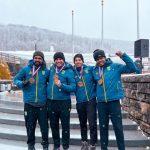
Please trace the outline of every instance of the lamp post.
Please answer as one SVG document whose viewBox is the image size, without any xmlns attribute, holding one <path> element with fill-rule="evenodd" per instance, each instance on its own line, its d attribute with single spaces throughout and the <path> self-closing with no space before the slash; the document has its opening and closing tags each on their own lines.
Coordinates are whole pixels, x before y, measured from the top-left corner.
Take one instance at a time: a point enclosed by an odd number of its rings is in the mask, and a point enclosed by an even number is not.
<svg viewBox="0 0 150 150">
<path fill-rule="evenodd" d="M 141 39 L 140 38 L 139 24 L 139 0 L 137 0 L 137 40 Z M 140 56 L 140 61 L 142 67 L 142 56 Z M 141 69 L 142 69 L 142 68 L 141 67 Z"/>
<path fill-rule="evenodd" d="M 140 34 L 139 31 L 139 0 L 137 0 L 137 40 L 138 40 L 140 35 L 138 34 Z"/>
<path fill-rule="evenodd" d="M 72 59 L 74 56 L 74 10 L 72 10 Z"/>
<path fill-rule="evenodd" d="M 102 23 L 101 26 L 102 26 L 101 31 L 101 46 L 103 46 L 103 40 L 104 36 L 103 38 L 104 34 L 104 33 L 103 29 L 104 31 L 103 26 L 103 12 L 104 0 L 101 0 L 102 11 L 101 14 L 102 12 L 101 20 L 102 18 L 101 23 Z"/>
<path fill-rule="evenodd" d="M 36 52 L 37 50 L 37 43 L 35 41 L 35 47 L 34 48 Z"/>
</svg>

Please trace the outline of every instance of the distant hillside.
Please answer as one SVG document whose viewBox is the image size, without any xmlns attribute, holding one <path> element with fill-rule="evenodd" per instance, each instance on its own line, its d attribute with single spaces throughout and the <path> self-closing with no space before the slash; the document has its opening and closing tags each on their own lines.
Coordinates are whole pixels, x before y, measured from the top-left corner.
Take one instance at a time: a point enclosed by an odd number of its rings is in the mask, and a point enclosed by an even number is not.
<svg viewBox="0 0 150 150">
<path fill-rule="evenodd" d="M 56 32 L 45 29 L 38 28 L 36 27 L 19 25 L 15 25 L 9 24 L 11 25 L 0 25 L 0 50 L 7 51 L 15 50 L 17 51 L 19 50 L 24 51 L 33 50 L 36 48 L 37 50 L 48 51 L 53 50 L 55 51 L 72 52 L 72 36 L 60 32 Z M 133 42 L 128 41 L 108 40 L 104 40 L 103 48 L 100 43 L 100 39 L 95 39 L 83 37 L 75 36 L 74 44 L 75 46 L 75 52 L 89 53 L 98 48 L 102 48 L 108 53 L 111 53 L 115 51 L 113 50 L 119 49 L 128 52 L 133 53 Z"/>
</svg>

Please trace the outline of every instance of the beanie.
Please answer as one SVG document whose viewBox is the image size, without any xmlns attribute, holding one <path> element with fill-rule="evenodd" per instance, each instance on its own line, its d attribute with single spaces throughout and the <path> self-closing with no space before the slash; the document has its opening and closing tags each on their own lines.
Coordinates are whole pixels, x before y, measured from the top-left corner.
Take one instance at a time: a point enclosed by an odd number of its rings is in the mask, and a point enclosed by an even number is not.
<svg viewBox="0 0 150 150">
<path fill-rule="evenodd" d="M 100 57 L 106 57 L 105 54 L 105 52 L 103 50 L 97 49 L 93 52 L 93 57 L 95 61 Z"/>
<path fill-rule="evenodd" d="M 77 54 L 73 57 L 75 58 L 73 59 L 75 63 L 75 59 L 78 58 L 80 58 L 84 63 L 84 59 L 82 54 Z"/>
<path fill-rule="evenodd" d="M 44 56 L 43 52 L 39 51 L 35 51 L 33 54 L 33 60 L 35 56 L 41 56 L 44 61 Z"/>
<path fill-rule="evenodd" d="M 65 62 L 65 58 L 63 53 L 61 52 L 57 52 L 55 53 L 53 59 L 54 57 L 54 61 L 59 58 L 63 59 Z"/>
</svg>

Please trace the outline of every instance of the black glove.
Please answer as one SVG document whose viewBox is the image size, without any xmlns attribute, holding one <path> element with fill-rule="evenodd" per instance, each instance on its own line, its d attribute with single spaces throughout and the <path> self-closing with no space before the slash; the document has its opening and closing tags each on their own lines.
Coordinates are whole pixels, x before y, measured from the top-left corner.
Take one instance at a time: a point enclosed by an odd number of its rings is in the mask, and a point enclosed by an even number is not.
<svg viewBox="0 0 150 150">
<path fill-rule="evenodd" d="M 29 82 L 28 80 L 24 80 L 23 83 L 24 86 L 26 86 L 30 83 Z"/>
</svg>

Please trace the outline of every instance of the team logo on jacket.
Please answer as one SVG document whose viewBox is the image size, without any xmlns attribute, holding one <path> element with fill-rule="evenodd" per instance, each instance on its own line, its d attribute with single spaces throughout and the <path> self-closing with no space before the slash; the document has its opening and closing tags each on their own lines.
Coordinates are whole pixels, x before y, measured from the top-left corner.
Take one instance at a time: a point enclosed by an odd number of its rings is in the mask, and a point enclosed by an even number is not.
<svg viewBox="0 0 150 150">
<path fill-rule="evenodd" d="M 107 68 L 107 71 L 110 71 L 111 69 L 111 67 L 109 65 Z"/>
<path fill-rule="evenodd" d="M 45 75 L 45 71 L 42 71 L 42 75 Z"/>
<path fill-rule="evenodd" d="M 30 71 L 29 74 L 30 75 L 33 73 Z"/>
<path fill-rule="evenodd" d="M 96 75 L 99 75 L 98 71 L 97 73 L 96 71 Z"/>
<path fill-rule="evenodd" d="M 88 69 L 83 70 L 86 71 L 84 72 L 88 74 Z"/>
<path fill-rule="evenodd" d="M 65 70 L 62 70 L 61 74 L 65 74 Z"/>
</svg>

